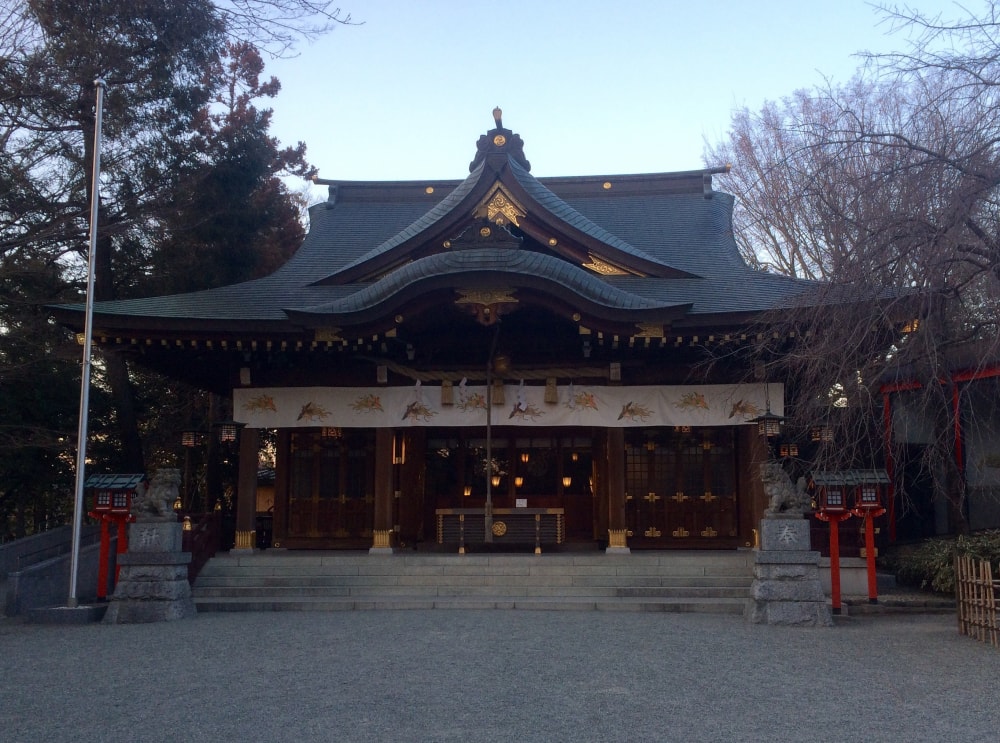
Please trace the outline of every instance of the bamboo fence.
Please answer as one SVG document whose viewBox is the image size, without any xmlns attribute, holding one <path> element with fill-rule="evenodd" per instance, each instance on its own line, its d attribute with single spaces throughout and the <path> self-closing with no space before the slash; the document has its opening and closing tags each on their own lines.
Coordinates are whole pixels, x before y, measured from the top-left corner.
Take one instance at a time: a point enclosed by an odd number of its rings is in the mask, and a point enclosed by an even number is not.
<svg viewBox="0 0 1000 743">
<path fill-rule="evenodd" d="M 996 596 L 1000 589 L 1000 581 L 994 581 L 990 561 L 975 560 L 967 556 L 956 556 L 955 563 L 957 604 L 959 632 L 996 647 L 1000 647 L 1000 629 L 997 622 Z"/>
</svg>

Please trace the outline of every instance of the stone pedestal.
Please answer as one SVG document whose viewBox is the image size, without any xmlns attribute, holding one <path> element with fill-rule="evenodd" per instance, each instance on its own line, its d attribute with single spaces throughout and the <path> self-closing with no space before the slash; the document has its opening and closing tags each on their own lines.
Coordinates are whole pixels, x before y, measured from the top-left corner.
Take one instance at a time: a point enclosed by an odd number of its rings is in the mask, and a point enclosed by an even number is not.
<svg viewBox="0 0 1000 743">
<path fill-rule="evenodd" d="M 182 551 L 183 528 L 171 511 L 159 504 L 152 508 L 146 500 L 138 510 L 133 506 L 137 521 L 129 525 L 129 546 L 127 552 L 118 556 L 119 579 L 104 618 L 104 623 L 144 623 L 188 618 L 196 615 L 187 572 L 192 555 Z M 171 488 L 175 491 L 177 482 L 176 470 L 161 470 L 154 478 L 151 489 L 160 489 L 160 500 L 172 503 Z"/>
<path fill-rule="evenodd" d="M 760 546 L 755 556 L 753 583 L 744 616 L 753 623 L 810 626 L 830 626 L 832 622 L 831 613 L 821 586 L 819 572 L 820 553 L 810 550 L 809 523 L 799 514 L 767 514 L 761 521 Z"/>
</svg>

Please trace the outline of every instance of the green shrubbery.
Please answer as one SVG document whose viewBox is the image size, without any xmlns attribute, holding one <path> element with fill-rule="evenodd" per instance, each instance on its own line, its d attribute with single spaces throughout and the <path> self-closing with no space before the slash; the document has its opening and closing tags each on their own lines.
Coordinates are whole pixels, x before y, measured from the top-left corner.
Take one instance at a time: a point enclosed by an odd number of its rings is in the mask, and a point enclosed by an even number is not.
<svg viewBox="0 0 1000 743">
<path fill-rule="evenodd" d="M 895 574 L 897 582 L 903 585 L 925 588 L 944 593 L 953 593 L 955 589 L 954 559 L 956 555 L 967 555 L 975 559 L 988 560 L 993 566 L 995 574 L 1000 573 L 1000 530 L 988 530 L 969 535 L 929 539 L 920 543 L 896 546 L 887 549 L 880 561 L 880 568 Z"/>
</svg>

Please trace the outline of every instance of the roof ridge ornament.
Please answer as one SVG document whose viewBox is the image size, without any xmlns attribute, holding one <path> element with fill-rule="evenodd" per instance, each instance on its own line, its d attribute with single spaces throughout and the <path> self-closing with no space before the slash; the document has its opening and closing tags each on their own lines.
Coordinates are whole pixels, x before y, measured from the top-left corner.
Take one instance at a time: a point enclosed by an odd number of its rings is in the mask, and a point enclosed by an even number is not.
<svg viewBox="0 0 1000 743">
<path fill-rule="evenodd" d="M 493 115 L 495 127 L 480 137 L 477 143 L 477 153 L 469 167 L 470 172 L 474 171 L 491 156 L 499 156 L 492 158 L 492 165 L 498 172 L 508 158 L 513 160 L 523 167 L 526 171 L 530 171 L 530 164 L 524 156 L 523 147 L 523 141 L 519 135 L 503 127 L 502 118 L 502 109 L 498 106 L 493 109 Z"/>
</svg>

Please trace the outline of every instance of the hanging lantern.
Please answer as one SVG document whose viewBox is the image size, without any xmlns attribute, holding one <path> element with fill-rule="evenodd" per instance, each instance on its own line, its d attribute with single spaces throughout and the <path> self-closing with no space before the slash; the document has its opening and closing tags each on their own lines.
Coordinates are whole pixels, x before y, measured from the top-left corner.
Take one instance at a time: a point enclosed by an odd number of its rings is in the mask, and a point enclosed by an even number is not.
<svg viewBox="0 0 1000 743">
<path fill-rule="evenodd" d="M 819 424 L 810 428 L 810 438 L 812 442 L 821 443 L 828 443 L 833 441 L 833 428 L 828 424 Z"/>
<path fill-rule="evenodd" d="M 219 433 L 219 441 L 222 443 L 231 443 L 236 441 L 238 436 L 239 431 L 245 424 L 234 421 L 224 421 L 216 423 Z"/>
<path fill-rule="evenodd" d="M 777 438 L 781 432 L 781 427 L 785 419 L 771 412 L 769 406 L 765 413 L 751 420 L 752 423 L 756 423 L 759 435 L 771 439 Z"/>
</svg>

